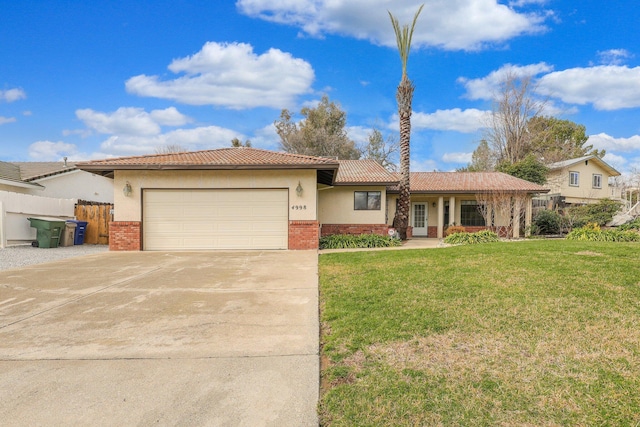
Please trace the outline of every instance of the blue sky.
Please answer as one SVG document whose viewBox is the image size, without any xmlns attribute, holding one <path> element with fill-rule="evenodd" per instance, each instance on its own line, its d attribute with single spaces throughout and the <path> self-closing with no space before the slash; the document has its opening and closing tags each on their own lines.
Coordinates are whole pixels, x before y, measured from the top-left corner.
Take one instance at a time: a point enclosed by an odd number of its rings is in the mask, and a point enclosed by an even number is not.
<svg viewBox="0 0 640 427">
<path fill-rule="evenodd" d="M 177 145 L 193 150 L 228 147 L 232 138 L 250 139 L 256 148 L 278 149 L 278 137 L 272 125 L 283 107 L 295 112 L 318 101 L 324 93 L 346 110 L 350 137 L 362 144 L 373 125 L 388 135 L 397 134 L 395 90 L 402 72 L 387 9 L 404 22 L 409 22 L 422 1 L 400 0 L 367 0 L 89 1 L 0 0 L 0 160 L 13 161 L 83 160 L 154 153 L 158 146 Z M 505 70 L 536 77 L 537 96 L 548 98 L 548 114 L 585 125 L 592 145 L 608 150 L 605 160 L 624 173 L 640 167 L 640 10 L 632 0 L 610 2 L 554 0 L 427 0 L 417 24 L 407 72 L 415 84 L 412 142 L 412 171 L 451 170 L 467 164 L 482 134 L 483 117 L 491 108 L 491 97 Z"/>
</svg>

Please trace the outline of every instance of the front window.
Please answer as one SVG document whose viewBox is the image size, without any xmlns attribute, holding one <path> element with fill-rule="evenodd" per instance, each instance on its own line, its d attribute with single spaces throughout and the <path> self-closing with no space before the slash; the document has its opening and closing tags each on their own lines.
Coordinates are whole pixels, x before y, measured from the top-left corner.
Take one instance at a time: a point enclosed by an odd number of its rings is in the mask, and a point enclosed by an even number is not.
<svg viewBox="0 0 640 427">
<path fill-rule="evenodd" d="M 381 191 L 354 191 L 354 210 L 381 210 Z"/>
<path fill-rule="evenodd" d="M 597 189 L 601 189 L 602 187 L 602 175 L 600 174 L 593 174 L 593 180 L 592 184 L 593 188 Z"/>
<path fill-rule="evenodd" d="M 569 185 L 572 186 L 579 186 L 579 172 L 569 172 Z"/>
<path fill-rule="evenodd" d="M 485 220 L 480 211 L 477 201 L 473 200 L 461 200 L 461 226 L 485 226 Z"/>
</svg>

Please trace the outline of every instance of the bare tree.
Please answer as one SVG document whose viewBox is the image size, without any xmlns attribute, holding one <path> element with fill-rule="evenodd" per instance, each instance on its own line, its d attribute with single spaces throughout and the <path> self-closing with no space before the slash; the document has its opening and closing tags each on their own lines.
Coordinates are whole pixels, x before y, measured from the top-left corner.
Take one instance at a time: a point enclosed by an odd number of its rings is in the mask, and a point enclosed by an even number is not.
<svg viewBox="0 0 640 427">
<path fill-rule="evenodd" d="M 485 192 L 477 193 L 475 198 L 478 202 L 478 208 L 488 227 L 495 227 L 499 234 L 510 239 L 514 237 L 514 230 L 522 224 L 525 218 L 526 212 L 526 208 L 529 198 L 526 192 L 513 192 L 497 190 Z"/>
<path fill-rule="evenodd" d="M 397 167 L 395 160 L 398 153 L 399 146 L 397 138 L 391 135 L 385 140 L 380 130 L 374 127 L 368 136 L 368 142 L 362 149 L 362 157 L 365 159 L 370 159 L 377 162 L 390 171 L 396 171 Z"/>
<path fill-rule="evenodd" d="M 231 140 L 231 146 L 235 148 L 246 147 L 252 147 L 250 140 L 247 140 L 243 143 L 240 139 L 236 137 Z"/>
<path fill-rule="evenodd" d="M 175 144 L 168 144 L 170 145 L 159 146 L 155 148 L 155 154 L 164 154 L 177 153 L 189 151 L 185 147 Z"/>
<path fill-rule="evenodd" d="M 499 90 L 494 96 L 492 112 L 488 115 L 484 137 L 492 149 L 496 153 L 498 162 L 516 163 L 524 159 L 531 149 L 531 136 L 528 126 L 529 121 L 541 115 L 546 107 L 546 100 L 538 100 L 532 96 L 535 86 L 531 76 L 519 76 L 513 73 L 507 73 L 501 83 Z"/>
<path fill-rule="evenodd" d="M 411 26 L 407 25 L 400 26 L 399 21 L 389 12 L 390 17 L 395 34 L 402 65 L 402 76 L 396 92 L 396 98 L 398 105 L 400 136 L 400 166 L 399 197 L 393 225 L 397 230 L 401 239 L 406 241 L 409 222 L 410 200 L 410 144 L 412 101 L 415 87 L 407 74 L 407 64 L 411 46 L 412 37 L 417 19 L 425 4 L 422 4 L 415 14 Z"/>
</svg>

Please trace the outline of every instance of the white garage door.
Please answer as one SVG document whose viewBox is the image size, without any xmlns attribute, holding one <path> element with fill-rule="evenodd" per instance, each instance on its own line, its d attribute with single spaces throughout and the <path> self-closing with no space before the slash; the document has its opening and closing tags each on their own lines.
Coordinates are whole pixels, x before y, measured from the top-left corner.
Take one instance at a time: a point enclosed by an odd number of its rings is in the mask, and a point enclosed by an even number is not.
<svg viewBox="0 0 640 427">
<path fill-rule="evenodd" d="M 288 249 L 288 191 L 284 189 L 230 189 L 228 190 L 145 190 L 143 194 L 143 244 L 145 250 L 192 250 L 215 249 Z"/>
</svg>

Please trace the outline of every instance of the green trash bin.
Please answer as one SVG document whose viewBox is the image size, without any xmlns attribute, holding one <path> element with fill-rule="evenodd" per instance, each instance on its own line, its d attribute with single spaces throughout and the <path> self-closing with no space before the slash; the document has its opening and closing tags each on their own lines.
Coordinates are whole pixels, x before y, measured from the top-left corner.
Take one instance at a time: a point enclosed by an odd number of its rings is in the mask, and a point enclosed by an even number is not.
<svg viewBox="0 0 640 427">
<path fill-rule="evenodd" d="M 31 227 L 36 228 L 37 232 L 36 241 L 31 244 L 34 246 L 44 248 L 54 248 L 58 247 L 65 225 L 65 220 L 61 220 L 57 218 L 37 217 L 32 218 L 26 218 L 30 221 Z"/>
</svg>

